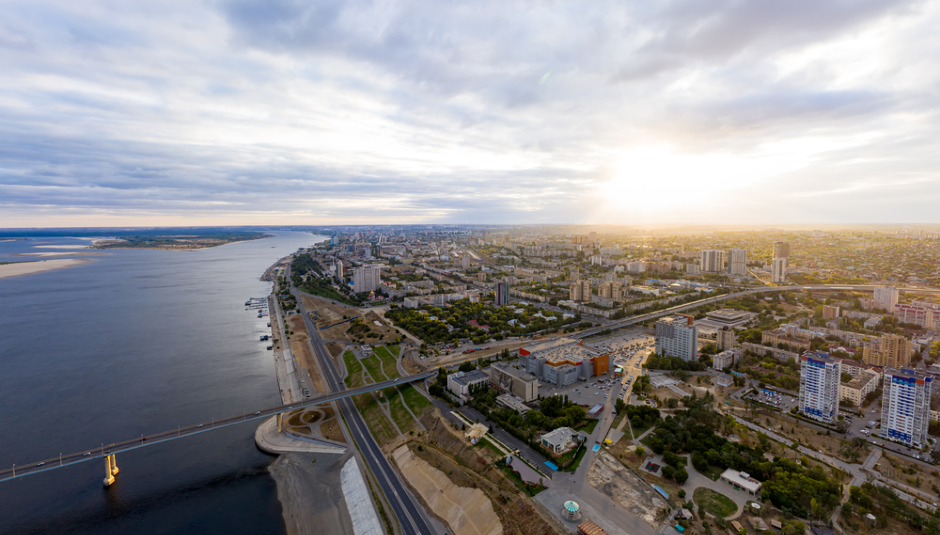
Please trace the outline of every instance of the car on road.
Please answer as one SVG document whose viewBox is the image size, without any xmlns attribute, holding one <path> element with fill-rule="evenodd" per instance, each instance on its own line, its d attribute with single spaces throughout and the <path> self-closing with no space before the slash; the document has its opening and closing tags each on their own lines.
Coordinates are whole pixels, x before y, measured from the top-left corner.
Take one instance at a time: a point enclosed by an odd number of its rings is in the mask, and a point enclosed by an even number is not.
<svg viewBox="0 0 940 535">
<path fill-rule="evenodd" d="M 253 414 L 257 415 L 260 415 L 260 411 L 257 411 Z"/>
<path fill-rule="evenodd" d="M 35 466 L 39 467 L 44 465 L 46 463 L 42 462 L 40 462 Z"/>
</svg>

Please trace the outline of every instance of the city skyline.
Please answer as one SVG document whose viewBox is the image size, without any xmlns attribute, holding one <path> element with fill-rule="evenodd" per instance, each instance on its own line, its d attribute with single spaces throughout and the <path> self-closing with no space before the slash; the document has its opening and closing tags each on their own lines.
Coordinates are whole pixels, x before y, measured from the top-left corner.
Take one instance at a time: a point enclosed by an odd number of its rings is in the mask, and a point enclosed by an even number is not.
<svg viewBox="0 0 940 535">
<path fill-rule="evenodd" d="M 940 24 L 940 5 L 920 2 L 800 2 L 779 7 L 755 2 L 702 1 L 640 7 L 605 2 L 577 8 L 506 3 L 473 6 L 421 4 L 309 4 L 233 0 L 210 4 L 126 5 L 116 8 L 107 3 L 9 2 L 0 29 L 0 65 L 7 75 L 0 84 L 0 227 L 397 223 L 542 223 L 662 225 L 682 224 L 931 223 L 940 190 L 937 177 L 937 46 L 931 37 Z"/>
</svg>

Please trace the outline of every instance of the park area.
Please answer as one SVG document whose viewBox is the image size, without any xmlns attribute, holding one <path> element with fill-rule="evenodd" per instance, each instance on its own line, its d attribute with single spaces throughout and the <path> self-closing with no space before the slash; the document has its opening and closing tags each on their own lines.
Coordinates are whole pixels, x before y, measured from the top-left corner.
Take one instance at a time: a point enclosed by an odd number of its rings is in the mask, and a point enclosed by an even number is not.
<svg viewBox="0 0 940 535">
<path fill-rule="evenodd" d="M 719 518 L 726 518 L 737 511 L 737 505 L 729 498 L 711 489 L 702 487 L 695 489 L 693 495 L 693 500 L 698 507 L 700 511 L 707 512 Z"/>
<path fill-rule="evenodd" d="M 353 400 L 370 429 L 381 445 L 414 432 L 420 427 L 418 420 L 433 408 L 430 401 L 410 384 L 404 384 L 386 388 L 380 391 L 354 396 Z M 396 362 L 396 356 L 400 350 L 399 346 L 378 346 L 368 358 L 359 359 L 349 350 L 342 355 L 347 372 L 345 380 L 347 388 L 354 388 L 399 377 Z"/>
</svg>

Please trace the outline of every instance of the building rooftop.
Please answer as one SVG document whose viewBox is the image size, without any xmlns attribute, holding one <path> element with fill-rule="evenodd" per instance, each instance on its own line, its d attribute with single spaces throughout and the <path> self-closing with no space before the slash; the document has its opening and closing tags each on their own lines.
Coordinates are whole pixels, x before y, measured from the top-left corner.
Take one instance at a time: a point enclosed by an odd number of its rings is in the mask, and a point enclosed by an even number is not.
<svg viewBox="0 0 940 535">
<path fill-rule="evenodd" d="M 743 488 L 744 488 L 753 493 L 757 492 L 761 489 L 762 484 L 754 478 L 750 477 L 748 473 L 731 469 L 727 469 L 720 475 L 724 479 L 730 481 Z"/>
<path fill-rule="evenodd" d="M 488 380 L 488 375 L 484 372 L 480 370 L 473 370 L 466 372 L 457 372 L 452 375 L 454 381 L 463 385 L 468 385 L 475 382 Z"/>
<path fill-rule="evenodd" d="M 490 367 L 493 369 L 498 369 L 500 372 L 505 373 L 523 381 L 536 381 L 537 379 L 535 376 L 522 370 L 517 369 L 504 363 L 493 363 Z"/>
<path fill-rule="evenodd" d="M 578 365 L 587 360 L 591 360 L 597 356 L 601 356 L 607 353 L 596 348 L 580 344 L 579 342 L 570 338 L 560 338 L 560 339 L 541 344 L 533 345 L 520 349 L 520 354 L 524 356 L 529 355 L 533 355 L 539 358 L 545 358 L 546 363 L 556 367 L 565 364 Z"/>
<path fill-rule="evenodd" d="M 708 318 L 721 323 L 734 323 L 748 319 L 751 315 L 747 312 L 730 309 L 721 309 L 705 314 Z"/>
</svg>

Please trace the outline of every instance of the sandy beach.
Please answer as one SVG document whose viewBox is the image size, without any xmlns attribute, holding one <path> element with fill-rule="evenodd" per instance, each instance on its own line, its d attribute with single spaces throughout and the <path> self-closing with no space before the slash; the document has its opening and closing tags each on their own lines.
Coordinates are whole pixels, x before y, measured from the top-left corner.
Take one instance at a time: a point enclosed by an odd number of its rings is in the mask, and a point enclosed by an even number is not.
<svg viewBox="0 0 940 535">
<path fill-rule="evenodd" d="M 83 258 L 70 258 L 64 259 L 45 260 L 32 262 L 20 262 L 5 264 L 0 264 L 0 279 L 32 274 L 72 267 L 89 263 L 93 259 Z"/>
<path fill-rule="evenodd" d="M 45 252 L 23 253 L 19 253 L 12 256 L 25 257 L 53 257 L 76 256 L 83 256 L 104 255 L 108 253 L 94 252 L 86 252 L 83 251 L 79 252 Z"/>
</svg>

